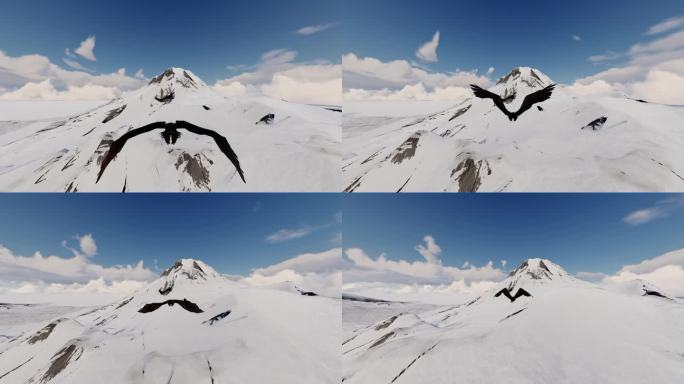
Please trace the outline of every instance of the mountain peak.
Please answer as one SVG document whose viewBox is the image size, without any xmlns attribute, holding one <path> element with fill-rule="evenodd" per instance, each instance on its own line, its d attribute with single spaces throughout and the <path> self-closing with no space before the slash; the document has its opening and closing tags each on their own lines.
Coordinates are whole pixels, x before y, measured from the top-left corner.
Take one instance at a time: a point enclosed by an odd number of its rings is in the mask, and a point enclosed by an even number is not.
<svg viewBox="0 0 684 384">
<path fill-rule="evenodd" d="M 199 88 L 206 85 L 200 78 L 189 70 L 177 67 L 169 67 L 160 74 L 154 77 L 149 81 L 148 85 L 158 84 L 161 86 L 169 86 L 173 84 L 178 84 L 186 88 Z"/>
<path fill-rule="evenodd" d="M 183 276 L 191 280 L 197 280 L 201 279 L 205 280 L 209 277 L 216 277 L 220 275 L 211 267 L 202 261 L 193 259 L 181 259 L 176 261 L 173 265 L 162 272 L 160 277 L 170 277 L 175 279 L 178 276 Z"/>
<path fill-rule="evenodd" d="M 523 261 L 519 266 L 510 272 L 508 277 L 504 282 L 510 289 L 530 283 L 535 284 L 562 281 L 566 281 L 573 279 L 563 268 L 547 259 L 536 258 L 532 258 Z"/>
<path fill-rule="evenodd" d="M 506 103 L 510 103 L 517 99 L 522 100 L 524 96 L 530 93 L 541 89 L 554 83 L 547 75 L 537 69 L 526 67 L 516 67 L 503 77 L 499 78 L 494 86 L 489 90 L 500 95 Z"/>
<path fill-rule="evenodd" d="M 552 279 L 556 276 L 567 276 L 568 274 L 563 268 L 547 259 L 535 258 L 532 258 L 525 260 L 515 269 L 509 273 L 509 277 L 521 274 L 525 274 L 536 280 L 543 279 Z"/>
</svg>

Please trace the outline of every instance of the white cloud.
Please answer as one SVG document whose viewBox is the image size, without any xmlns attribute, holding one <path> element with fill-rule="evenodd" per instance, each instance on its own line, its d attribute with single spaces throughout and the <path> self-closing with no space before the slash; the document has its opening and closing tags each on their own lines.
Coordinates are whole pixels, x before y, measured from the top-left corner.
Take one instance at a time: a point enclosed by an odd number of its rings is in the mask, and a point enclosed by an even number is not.
<svg viewBox="0 0 684 384">
<path fill-rule="evenodd" d="M 672 265 L 682 267 L 684 267 L 684 248 L 666 253 L 651 259 L 647 259 L 637 264 L 627 265 L 622 268 L 620 272 L 630 272 L 638 274 L 652 273 L 663 267 Z M 682 284 L 684 287 L 684 280 L 682 280 Z"/>
<path fill-rule="evenodd" d="M 138 70 L 134 75 L 135 78 L 143 80 L 146 80 L 146 77 L 142 69 L 138 69 Z"/>
<path fill-rule="evenodd" d="M 600 273 L 582 272 L 577 275 L 580 278 L 590 281 L 606 284 L 617 284 L 624 283 L 640 279 L 648 282 L 662 289 L 667 293 L 679 297 L 684 297 L 684 248 L 666 253 L 651 259 L 647 259 L 637 264 L 623 266 L 618 272 L 612 275 L 608 275 Z"/>
<path fill-rule="evenodd" d="M 440 31 L 436 31 L 431 40 L 425 43 L 419 47 L 415 54 L 420 59 L 427 62 L 438 62 L 437 50 L 439 43 L 440 35 Z"/>
<path fill-rule="evenodd" d="M 382 254 L 375 258 L 370 257 L 365 251 L 359 248 L 349 248 L 345 251 L 342 265 L 345 287 L 358 287 L 370 284 L 377 286 L 383 284 L 396 287 L 415 286 L 426 286 L 439 287 L 450 286 L 452 290 L 461 287 L 464 292 L 476 283 L 485 282 L 493 283 L 502 280 L 506 276 L 504 272 L 494 267 L 491 261 L 481 267 L 477 267 L 468 263 L 464 264 L 461 268 L 443 265 L 441 258 L 442 250 L 432 236 L 425 236 L 422 243 L 414 248 L 422 256 L 424 260 L 409 261 L 401 259 L 397 260 L 388 259 L 386 255 Z"/>
<path fill-rule="evenodd" d="M 84 58 L 91 61 L 95 61 L 97 60 L 94 54 L 94 51 L 96 39 L 95 36 L 90 36 L 81 42 L 78 48 L 74 50 L 74 54 L 75 53 Z"/>
<path fill-rule="evenodd" d="M 636 55 L 650 53 L 657 53 L 665 51 L 671 51 L 683 48 L 684 46 L 684 30 L 682 30 L 651 41 L 647 43 L 640 43 L 633 45 L 629 50 L 630 55 Z"/>
<path fill-rule="evenodd" d="M 33 282 L 24 282 L 16 284 L 0 285 L 0 300 L 25 303 L 50 303 L 56 305 L 87 306 L 104 305 L 129 295 L 148 284 L 148 282 L 132 280 L 108 281 L 103 278 L 98 278 L 82 283 L 46 283 L 41 281 Z"/>
<path fill-rule="evenodd" d="M 386 62 L 370 57 L 360 58 L 351 52 L 342 57 L 344 96 L 345 100 L 451 100 L 461 98 L 471 94 L 467 87 L 473 83 L 485 87 L 491 86 L 492 82 L 488 76 L 478 75 L 477 71 L 457 71 L 445 73 L 428 71 L 404 60 L 395 60 Z"/>
<path fill-rule="evenodd" d="M 78 70 L 67 70 L 51 62 L 47 57 L 39 55 L 27 55 L 15 57 L 9 56 L 0 50 L 0 98 L 7 99 L 39 99 L 43 98 L 52 100 L 57 99 L 76 100 L 80 98 L 88 100 L 99 100 L 108 99 L 119 95 L 123 92 L 136 89 L 145 84 L 145 80 L 127 76 L 124 68 L 113 73 L 107 74 L 94 74 Z"/>
<path fill-rule="evenodd" d="M 481 295 L 496 285 L 496 282 L 486 281 L 473 282 L 467 285 L 461 280 L 446 284 L 415 284 L 381 283 L 365 282 L 347 283 L 345 280 L 342 288 L 343 292 L 367 297 L 398 301 L 413 301 L 423 303 L 429 303 L 439 305 L 445 305 L 457 303 L 461 303 L 475 296 Z"/>
<path fill-rule="evenodd" d="M 627 51 L 620 53 L 609 51 L 604 54 L 591 56 L 588 60 L 594 63 L 603 63 L 624 58 L 626 63 L 609 68 L 594 75 L 579 79 L 571 87 L 581 88 L 585 86 L 591 86 L 587 89 L 596 88 L 600 84 L 602 94 L 610 93 L 614 95 L 623 94 L 648 101 L 666 104 L 684 104 L 684 96 L 678 89 L 684 81 L 684 30 L 675 31 L 671 28 L 661 32 L 674 31 L 668 34 L 659 35 L 646 42 L 642 42 L 632 45 Z M 610 92 L 606 88 L 607 83 L 611 87 Z M 596 83 L 601 80 L 605 83 Z"/>
<path fill-rule="evenodd" d="M 301 238 L 306 236 L 312 233 L 317 228 L 310 226 L 302 226 L 302 227 L 290 229 L 281 229 L 267 236 L 266 239 L 267 242 L 274 243 L 286 241 Z"/>
<path fill-rule="evenodd" d="M 635 225 L 644 224 L 662 216 L 663 212 L 657 208 L 650 208 L 648 209 L 642 209 L 635 211 L 631 213 L 627 216 L 622 219 L 628 224 Z"/>
<path fill-rule="evenodd" d="M 86 283 L 92 280 L 103 279 L 108 282 L 131 280 L 136 281 L 147 281 L 157 278 L 155 274 L 144 266 L 142 260 L 134 265 L 119 265 L 107 267 L 94 263 L 91 258 L 77 253 L 73 257 L 67 258 L 52 255 L 44 257 L 39 251 L 32 256 L 26 256 L 16 255 L 6 247 L 0 245 L 0 281 L 3 285 L 9 282 L 22 282 L 29 283 L 43 282 L 47 284 L 55 283 L 60 284 Z M 86 239 L 80 247 L 90 252 L 95 251 L 94 244 L 89 244 L 88 236 L 84 236 L 80 239 Z"/>
<path fill-rule="evenodd" d="M 298 273 L 321 273 L 338 271 L 341 267 L 341 248 L 335 248 L 330 250 L 318 253 L 308 253 L 302 254 L 273 265 L 267 267 L 254 269 L 253 273 L 267 276 L 276 274 L 285 270 L 292 270 Z"/>
<path fill-rule="evenodd" d="M 507 260 L 503 259 L 502 261 L 501 259 L 501 264 L 502 268 L 504 268 L 505 269 L 507 265 Z"/>
<path fill-rule="evenodd" d="M 335 226 L 341 223 L 341 212 L 336 212 L 333 216 L 332 221 L 318 225 L 301 225 L 295 228 L 285 228 L 277 231 L 266 236 L 265 240 L 270 243 L 276 243 L 301 238 L 307 236 L 317 231 Z"/>
<path fill-rule="evenodd" d="M 645 99 L 656 103 L 684 105 L 684 76 L 669 72 L 660 70 L 653 70 L 648 72 L 645 80 L 640 82 L 635 82 L 631 87 L 633 96 L 640 99 Z"/>
<path fill-rule="evenodd" d="M 94 257 L 97 253 L 97 246 L 95 240 L 91 234 L 87 234 L 76 238 L 78 239 L 80 248 L 82 253 L 89 257 Z"/>
<path fill-rule="evenodd" d="M 426 245 L 420 244 L 415 247 L 415 250 L 424 257 L 427 263 L 434 264 L 441 264 L 440 256 L 442 252 L 441 248 L 436 243 L 434 239 L 431 235 L 426 235 L 423 239 Z"/>
<path fill-rule="evenodd" d="M 684 17 L 672 17 L 650 27 L 646 34 L 647 35 L 654 35 L 663 33 L 671 31 L 679 28 L 684 27 Z"/>
<path fill-rule="evenodd" d="M 313 62 L 296 62 L 297 52 L 285 49 L 275 49 L 262 54 L 260 61 L 254 65 L 245 65 L 229 66 L 228 68 L 235 71 L 239 70 L 244 72 L 226 79 L 220 80 L 214 85 L 214 89 L 227 96 L 242 96 L 252 94 L 256 95 L 260 94 L 299 103 L 341 105 L 342 101 L 341 80 L 341 66 L 323 61 Z"/>
<path fill-rule="evenodd" d="M 495 70 L 495 68 L 493 67 L 489 67 L 486 73 L 487 77 L 488 76 L 492 75 Z"/>
<path fill-rule="evenodd" d="M 54 87 L 52 80 L 48 79 L 37 83 L 33 82 L 27 83 L 20 88 L 0 95 L 0 100 L 60 100 L 75 101 L 98 100 L 107 100 L 115 98 L 121 93 L 117 88 L 89 84 L 81 87 L 77 86 L 69 86 L 65 91 L 59 91 Z"/>
<path fill-rule="evenodd" d="M 396 101 L 407 100 L 427 100 L 440 101 L 459 100 L 473 95 L 468 88 L 456 86 L 452 86 L 444 88 L 436 87 L 431 91 L 426 90 L 422 82 L 414 85 L 407 85 L 399 90 L 382 89 L 378 90 L 350 89 L 344 93 L 344 99 L 350 101 L 379 100 L 392 100 Z"/>
<path fill-rule="evenodd" d="M 674 197 L 676 198 L 670 198 L 657 202 L 654 206 L 640 209 L 631 212 L 623 218 L 623 221 L 631 225 L 638 225 L 647 223 L 657 219 L 669 216 L 674 211 L 680 208 L 684 207 L 684 198 Z"/>
<path fill-rule="evenodd" d="M 226 83 L 220 82 L 213 86 L 214 90 L 224 95 L 225 96 L 232 97 L 245 96 L 248 92 L 248 88 L 244 85 L 238 81 L 233 81 L 235 82 L 230 82 Z"/>
<path fill-rule="evenodd" d="M 326 30 L 329 29 L 335 25 L 334 23 L 325 23 L 327 24 L 322 24 L 310 26 L 306 26 L 301 28 L 294 32 L 297 34 L 306 36 L 315 34 Z"/>
<path fill-rule="evenodd" d="M 596 64 L 597 63 L 601 63 L 603 62 L 616 60 L 624 56 L 624 55 L 612 51 L 608 51 L 603 54 L 593 55 L 588 58 L 588 61 Z"/>
<path fill-rule="evenodd" d="M 291 283 L 302 289 L 311 291 L 328 296 L 339 297 L 341 290 L 342 279 L 340 268 L 342 260 L 340 247 L 322 252 L 302 254 L 274 265 L 256 269 L 248 276 L 238 280 L 242 282 L 254 286 L 271 286 L 286 283 Z"/>
<path fill-rule="evenodd" d="M 261 91 L 266 95 L 273 97 L 295 102 L 336 105 L 341 105 L 341 94 L 342 84 L 341 75 L 326 81 L 308 81 L 291 77 L 286 74 L 275 74 L 271 82 L 260 87 Z"/>
<path fill-rule="evenodd" d="M 580 36 L 576 35 L 572 35 L 571 38 L 575 41 L 580 41 L 583 39 Z"/>
<path fill-rule="evenodd" d="M 87 68 L 82 65 L 76 61 L 65 58 L 63 58 L 63 62 L 68 66 L 76 70 L 88 72 L 93 72 L 93 70 Z"/>
<path fill-rule="evenodd" d="M 576 95 L 581 96 L 616 96 L 619 94 L 619 90 L 615 86 L 610 84 L 604 80 L 600 79 L 592 82 L 584 84 L 584 83 L 575 82 L 574 84 L 567 86 L 564 89 Z"/>
</svg>

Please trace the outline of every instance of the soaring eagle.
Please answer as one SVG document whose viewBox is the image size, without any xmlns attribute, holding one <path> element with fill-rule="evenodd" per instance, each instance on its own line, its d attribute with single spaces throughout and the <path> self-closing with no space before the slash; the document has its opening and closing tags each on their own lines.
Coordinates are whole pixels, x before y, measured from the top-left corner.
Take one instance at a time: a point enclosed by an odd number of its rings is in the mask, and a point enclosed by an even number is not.
<svg viewBox="0 0 684 384">
<path fill-rule="evenodd" d="M 515 295 L 511 296 L 510 290 L 508 288 L 504 288 L 498 292 L 493 296 L 498 297 L 502 294 L 508 298 L 511 302 L 511 303 L 515 301 L 518 298 L 522 296 L 530 296 L 532 295 L 525 290 L 521 288 L 519 288 Z"/>
<path fill-rule="evenodd" d="M 471 87 L 476 97 L 484 99 L 492 99 L 495 105 L 508 117 L 510 121 L 516 121 L 518 117 L 533 106 L 534 104 L 542 102 L 550 98 L 556 84 L 549 85 L 541 90 L 531 93 L 525 97 L 518 111 L 514 112 L 508 111 L 502 98 L 496 94 L 483 89 L 475 85 L 471 84 Z"/>
<path fill-rule="evenodd" d="M 158 303 L 149 303 L 144 305 L 138 312 L 143 313 L 147 313 L 152 312 L 160 308 L 161 306 L 166 305 L 173 306 L 174 304 L 178 304 L 184 309 L 190 312 L 196 313 L 200 313 L 205 312 L 200 309 L 198 305 L 184 298 L 183 300 L 172 299 L 164 302 Z"/>
<path fill-rule="evenodd" d="M 185 121 L 167 122 L 155 122 L 129 131 L 113 142 L 101 164 L 101 167 L 97 177 L 96 183 L 98 182 L 106 168 L 122 149 L 126 142 L 130 139 L 138 135 L 149 132 L 156 129 L 163 129 L 161 136 L 167 144 L 175 144 L 178 138 L 182 135 L 178 130 L 183 129 L 195 134 L 208 136 L 212 137 L 221 151 L 225 154 L 235 167 L 240 176 L 242 181 L 246 183 L 243 171 L 242 170 L 238 158 L 225 137 L 212 130 L 200 127 Z"/>
</svg>

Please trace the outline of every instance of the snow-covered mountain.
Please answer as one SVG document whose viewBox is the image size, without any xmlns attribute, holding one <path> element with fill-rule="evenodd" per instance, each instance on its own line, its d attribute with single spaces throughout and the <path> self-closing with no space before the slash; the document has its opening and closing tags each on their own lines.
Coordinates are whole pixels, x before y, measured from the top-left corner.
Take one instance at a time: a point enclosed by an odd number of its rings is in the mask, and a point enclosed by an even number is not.
<svg viewBox="0 0 684 384">
<path fill-rule="evenodd" d="M 684 374 L 684 305 L 667 297 L 632 291 L 618 292 L 576 279 L 559 266 L 545 259 L 531 259 L 524 262 L 499 284 L 482 295 L 462 304 L 436 307 L 428 311 L 406 311 L 406 305 L 401 305 L 401 311 L 372 324 L 345 332 L 343 346 L 343 382 L 348 383 L 607 383 L 679 383 Z M 501 289 L 509 289 L 515 294 L 520 288 L 530 294 L 511 301 L 503 295 L 496 295 Z M 390 309 L 385 305 L 380 309 L 386 313 Z M 345 322 L 355 320 L 349 319 L 345 308 Z M 363 312 L 357 309 L 353 314 Z"/>
<path fill-rule="evenodd" d="M 322 383 L 338 383 L 341 365 L 339 355 L 341 306 L 339 299 L 271 289 L 247 287 L 223 277 L 209 266 L 198 260 L 182 259 L 162 273 L 158 279 L 124 300 L 101 307 L 64 315 L 8 341 L 0 340 L 0 382 L 15 383 Z"/>
<path fill-rule="evenodd" d="M 343 123 L 343 178 L 345 191 L 615 191 L 684 191 L 684 107 L 655 104 L 627 98 L 574 96 L 564 87 L 558 86 L 549 100 L 533 106 L 512 123 L 489 99 L 468 98 L 436 113 L 406 117 L 406 105 L 399 102 L 346 102 Z M 551 79 L 540 71 L 532 68 L 517 68 L 497 81 L 490 91 L 502 97 L 508 111 L 517 111 L 526 96 L 554 83 Z M 443 102 L 433 102 L 439 107 Z M 391 112 L 394 103 L 396 113 Z"/>
<path fill-rule="evenodd" d="M 216 92 L 191 71 L 179 68 L 170 68 L 151 80 L 146 86 L 101 106 L 71 117 L 36 120 L 32 118 L 31 103 L 24 103 L 26 119 L 6 121 L 0 115 L 0 190 L 5 191 L 315 191 L 336 191 L 340 189 L 340 136 L 341 114 L 326 107 L 295 104 L 265 97 L 247 98 L 226 98 Z M 175 122 L 179 119 L 214 131 L 225 137 L 238 157 L 246 178 L 246 184 L 236 175 L 236 170 L 211 137 L 180 131 L 182 135 L 175 144 L 169 145 L 160 137 L 161 130 L 152 131 L 130 139 L 96 184 L 96 178 L 101 163 L 113 142 L 127 132 L 153 122 Z M 270 114 L 274 115 L 272 119 L 263 119 Z"/>
</svg>

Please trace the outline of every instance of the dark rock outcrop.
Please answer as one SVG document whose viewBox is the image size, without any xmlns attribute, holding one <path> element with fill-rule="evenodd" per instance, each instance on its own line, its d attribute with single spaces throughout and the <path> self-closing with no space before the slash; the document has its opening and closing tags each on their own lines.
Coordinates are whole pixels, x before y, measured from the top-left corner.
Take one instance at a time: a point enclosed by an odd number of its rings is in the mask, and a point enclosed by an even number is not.
<svg viewBox="0 0 684 384">
<path fill-rule="evenodd" d="M 272 124 L 275 118 L 275 116 L 273 113 L 269 113 L 256 122 L 255 124 L 268 124 L 266 125 Z"/>
<path fill-rule="evenodd" d="M 603 116 L 601 117 L 596 119 L 591 122 L 585 126 L 581 128 L 582 130 L 586 129 L 590 129 L 594 131 L 601 129 L 607 121 L 607 117 Z"/>
</svg>

